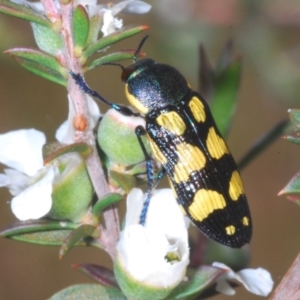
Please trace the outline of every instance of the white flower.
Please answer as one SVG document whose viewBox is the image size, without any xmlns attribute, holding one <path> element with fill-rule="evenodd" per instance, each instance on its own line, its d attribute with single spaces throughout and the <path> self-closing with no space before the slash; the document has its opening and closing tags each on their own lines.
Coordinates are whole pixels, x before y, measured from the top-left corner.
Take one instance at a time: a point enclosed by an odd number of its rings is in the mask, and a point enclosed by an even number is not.
<svg viewBox="0 0 300 300">
<path fill-rule="evenodd" d="M 0 186 L 6 186 L 14 197 L 11 202 L 11 208 L 16 217 L 21 220 L 36 219 L 42 217 L 50 211 L 52 202 L 51 198 L 52 188 L 52 184 L 57 168 L 56 166 L 48 167 L 43 167 L 42 147 L 46 140 L 43 133 L 34 129 L 21 130 L 13 131 L 0 135 L 0 162 L 12 168 L 3 170 L 5 174 L 1 174 L 0 179 Z"/>
<path fill-rule="evenodd" d="M 60 126 L 57 130 L 55 136 L 58 141 L 65 144 L 70 144 L 75 142 L 74 136 L 75 132 L 74 126 L 73 122 L 76 115 L 74 106 L 71 98 L 69 94 L 68 96 L 69 110 L 68 119 L 63 123 Z M 89 123 L 90 121 L 90 125 L 93 129 L 95 127 L 101 115 L 100 112 L 99 108 L 95 101 L 88 94 L 87 96 L 86 94 L 88 107 L 90 118 Z"/>
<path fill-rule="evenodd" d="M 222 274 L 217 280 L 217 285 L 216 290 L 224 294 L 229 295 L 235 295 L 235 290 L 228 284 L 227 280 L 231 280 L 234 279 L 238 281 L 243 284 L 246 289 L 254 294 L 262 296 L 267 296 L 271 292 L 274 283 L 269 272 L 263 268 L 251 269 L 245 269 L 240 271 L 236 273 L 224 264 L 215 261 L 212 265 L 219 268 L 226 270 L 226 273 Z"/>
<path fill-rule="evenodd" d="M 122 1 L 110 7 L 103 8 L 101 11 L 103 15 L 103 24 L 101 30 L 103 34 L 103 36 L 105 36 L 112 33 L 118 29 L 122 28 L 123 24 L 123 20 L 115 18 L 116 15 L 122 11 L 127 13 L 136 14 L 144 14 L 150 11 L 151 7 L 152 6 L 143 1 L 129 0 L 125 0 L 127 1 Z"/>
<path fill-rule="evenodd" d="M 132 14 L 144 14 L 149 12 L 151 8 L 151 5 L 143 1 L 137 0 L 128 0 L 122 1 L 113 5 L 110 3 L 107 5 L 103 5 L 97 4 L 97 0 L 75 0 L 74 6 L 81 5 L 85 7 L 90 18 L 94 16 L 99 13 L 102 14 L 103 12 L 110 11 L 112 17 L 115 17 L 118 13 L 122 12 Z M 23 5 L 28 6 L 40 13 L 46 14 L 43 4 L 39 1 L 14 0 L 11 0 L 12 2 Z M 116 28 L 122 28 L 122 20 L 115 19 L 113 20 L 107 18 L 106 23 L 102 25 L 106 28 L 111 27 L 110 23 L 116 23 Z M 54 4 L 59 12 L 60 9 L 60 5 L 58 0 L 53 0 Z"/>
<path fill-rule="evenodd" d="M 187 231 L 188 224 L 179 207 L 170 189 L 165 189 L 154 191 L 147 213 L 145 225 L 143 226 L 139 223 L 144 201 L 144 195 L 140 189 L 133 189 L 129 194 L 127 198 L 127 208 L 125 228 L 121 233 L 120 241 L 117 246 L 117 255 L 116 262 L 122 270 L 122 272 L 129 275 L 124 278 L 129 277 L 143 285 L 154 288 L 165 289 L 171 290 L 183 280 L 189 260 L 188 234 Z M 123 281 L 119 280 L 122 290 L 126 290 Z"/>
</svg>

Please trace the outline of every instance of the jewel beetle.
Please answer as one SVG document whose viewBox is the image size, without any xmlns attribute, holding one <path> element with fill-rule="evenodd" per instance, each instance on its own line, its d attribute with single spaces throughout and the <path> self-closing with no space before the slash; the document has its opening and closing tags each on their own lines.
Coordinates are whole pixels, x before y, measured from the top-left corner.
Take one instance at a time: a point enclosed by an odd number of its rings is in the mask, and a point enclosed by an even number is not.
<svg viewBox="0 0 300 300">
<path fill-rule="evenodd" d="M 220 243 L 233 248 L 239 248 L 245 244 L 250 242 L 252 234 L 252 224 L 251 217 L 241 178 L 236 164 L 227 146 L 216 125 L 207 103 L 200 94 L 192 90 L 181 73 L 171 66 L 159 63 L 147 58 L 136 60 L 137 55 L 144 41 L 143 39 L 137 50 L 132 64 L 123 69 L 121 77 L 125 85 L 125 93 L 130 104 L 145 118 L 146 124 L 145 128 L 137 128 L 136 132 L 139 139 L 141 134 L 146 134 L 155 158 L 162 166 L 162 172 L 158 175 L 159 179 L 166 173 L 173 191 L 178 203 L 184 212 L 199 229 L 208 237 Z M 129 115 L 134 114 L 129 108 L 112 103 L 108 101 L 96 92 L 90 89 L 80 75 L 71 72 L 72 77 L 83 91 L 99 99 L 124 114 Z M 144 150 L 148 165 L 148 192 L 159 181 L 153 179 L 150 160 Z M 147 207 L 146 202 L 141 218 L 141 224 L 146 217 Z M 149 196 L 147 201 L 151 201 Z"/>
</svg>

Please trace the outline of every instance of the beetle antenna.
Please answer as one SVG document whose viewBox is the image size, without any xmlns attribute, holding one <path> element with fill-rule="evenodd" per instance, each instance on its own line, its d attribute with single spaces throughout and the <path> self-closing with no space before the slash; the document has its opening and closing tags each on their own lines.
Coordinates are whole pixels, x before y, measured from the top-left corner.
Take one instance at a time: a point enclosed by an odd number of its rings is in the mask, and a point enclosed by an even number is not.
<svg viewBox="0 0 300 300">
<path fill-rule="evenodd" d="M 133 58 L 133 62 L 135 63 L 137 59 L 137 55 L 138 55 L 142 47 L 149 36 L 150 35 L 146 35 L 141 41 L 138 46 L 138 47 L 135 52 Z"/>
</svg>

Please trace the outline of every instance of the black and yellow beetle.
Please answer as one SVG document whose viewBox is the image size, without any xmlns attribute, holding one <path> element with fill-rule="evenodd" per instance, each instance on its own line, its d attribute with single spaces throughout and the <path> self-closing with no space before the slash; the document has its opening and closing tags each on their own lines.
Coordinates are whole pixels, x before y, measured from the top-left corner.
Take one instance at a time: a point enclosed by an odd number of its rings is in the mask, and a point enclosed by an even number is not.
<svg viewBox="0 0 300 300">
<path fill-rule="evenodd" d="M 145 118 L 146 126 L 144 131 L 148 138 L 154 156 L 162 165 L 164 172 L 166 172 L 178 203 L 191 220 L 204 234 L 220 243 L 235 248 L 239 248 L 250 241 L 252 233 L 252 227 L 251 218 L 241 178 L 235 162 L 217 128 L 208 106 L 201 96 L 190 88 L 184 77 L 174 68 L 168 65 L 156 63 L 153 59 L 142 59 L 123 69 L 122 79 L 125 84 L 126 95 L 131 105 L 137 109 Z M 111 103 L 89 88 L 80 75 L 71 73 L 79 87 L 87 93 L 98 98 L 107 104 L 125 114 L 133 114 L 128 108 Z M 146 218 L 147 205 L 141 217 Z M 153 183 L 150 171 L 149 180 Z M 139 134 L 143 133 L 143 130 L 139 130 Z"/>
</svg>

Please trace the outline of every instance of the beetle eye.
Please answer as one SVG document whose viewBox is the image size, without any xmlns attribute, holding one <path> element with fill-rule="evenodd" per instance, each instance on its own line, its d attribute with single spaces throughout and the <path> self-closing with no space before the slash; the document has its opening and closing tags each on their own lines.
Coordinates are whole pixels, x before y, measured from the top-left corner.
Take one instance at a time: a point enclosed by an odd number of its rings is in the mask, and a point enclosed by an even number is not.
<svg viewBox="0 0 300 300">
<path fill-rule="evenodd" d="M 128 80 L 128 79 L 132 73 L 133 73 L 137 70 L 137 66 L 135 64 L 131 64 L 133 65 L 130 65 L 124 69 L 121 75 L 121 80 L 126 83 Z"/>
</svg>

